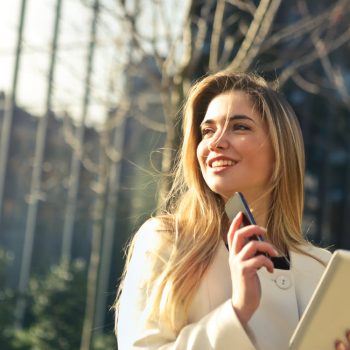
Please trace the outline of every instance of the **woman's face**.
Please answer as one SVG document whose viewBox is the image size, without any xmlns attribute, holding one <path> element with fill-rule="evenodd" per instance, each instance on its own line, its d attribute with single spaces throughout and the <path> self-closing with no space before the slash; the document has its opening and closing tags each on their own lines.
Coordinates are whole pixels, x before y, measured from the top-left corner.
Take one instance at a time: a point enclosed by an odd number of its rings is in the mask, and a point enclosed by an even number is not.
<svg viewBox="0 0 350 350">
<path fill-rule="evenodd" d="M 262 195 L 267 188 L 271 177 L 274 160 L 274 155 L 270 139 L 267 132 L 267 128 L 260 116 L 253 108 L 248 96 L 243 91 L 229 91 L 216 96 L 210 103 L 204 118 L 200 126 L 202 138 L 197 148 L 197 157 L 203 177 L 211 190 L 219 194 L 226 200 L 237 191 L 243 192 L 248 199 L 252 200 Z"/>
</svg>

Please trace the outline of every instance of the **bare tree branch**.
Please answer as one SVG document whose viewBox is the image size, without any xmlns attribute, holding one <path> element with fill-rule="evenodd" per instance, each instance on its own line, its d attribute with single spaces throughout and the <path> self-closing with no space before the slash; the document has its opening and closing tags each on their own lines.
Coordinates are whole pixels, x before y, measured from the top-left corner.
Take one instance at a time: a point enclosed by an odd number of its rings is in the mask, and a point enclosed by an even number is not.
<svg viewBox="0 0 350 350">
<path fill-rule="evenodd" d="M 77 152 L 79 159 L 86 170 L 90 172 L 95 174 L 98 173 L 98 165 L 95 163 L 85 154 L 84 153 L 80 147 L 78 140 L 75 135 L 72 127 L 68 122 L 68 118 L 64 118 L 63 129 L 63 133 L 65 142 L 70 146 L 72 150 Z"/>
<path fill-rule="evenodd" d="M 222 25 L 225 7 L 225 0 L 218 0 L 217 3 L 214 18 L 213 28 L 212 32 L 211 41 L 211 45 L 209 63 L 209 71 L 213 71 L 217 70 L 220 40 L 222 29 Z"/>
<path fill-rule="evenodd" d="M 339 74 L 339 69 L 334 69 L 328 52 L 327 52 L 325 40 L 321 38 L 319 31 L 315 31 L 311 36 L 311 40 L 315 48 L 322 66 L 328 79 L 331 83 L 335 89 L 340 95 L 342 100 L 349 110 L 350 108 L 350 96 L 348 91 L 344 80 L 341 74 Z M 333 10 L 333 14 L 339 12 L 346 13 L 347 2 L 340 0 L 335 6 Z M 304 14 L 309 15 L 309 10 L 306 1 L 302 1 L 304 2 L 300 2 L 301 8 Z M 330 15 L 331 23 L 334 16 Z"/>
<path fill-rule="evenodd" d="M 297 73 L 292 76 L 292 80 L 300 87 L 305 91 L 315 95 L 321 93 L 321 88 L 319 84 L 311 83 L 313 82 L 308 81 L 304 78 L 298 73 Z"/>
<path fill-rule="evenodd" d="M 233 5 L 239 9 L 246 12 L 250 13 L 253 17 L 257 9 L 253 1 L 231 0 L 226 0 L 226 3 L 232 4 Z"/>
<path fill-rule="evenodd" d="M 254 17 L 244 40 L 237 54 L 232 63 L 228 65 L 226 69 L 231 71 L 235 71 L 239 70 L 243 71 L 247 70 L 253 60 L 256 56 L 273 23 L 273 19 L 280 5 L 281 0 L 261 0 L 259 6 L 255 12 Z"/>
<path fill-rule="evenodd" d="M 134 110 L 133 113 L 133 117 L 143 125 L 147 128 L 158 132 L 165 133 L 167 129 L 166 124 L 162 123 L 160 123 L 151 119 L 142 111 L 138 110 Z"/>
<path fill-rule="evenodd" d="M 319 27 L 324 26 L 326 21 L 329 16 L 329 9 L 320 14 L 316 16 L 307 16 L 306 18 L 302 18 L 299 22 L 294 23 L 284 28 L 278 32 L 272 35 L 265 40 L 261 48 L 261 51 L 266 51 L 279 43 L 284 40 L 288 40 L 292 38 L 295 39 L 306 34 Z"/>
<path fill-rule="evenodd" d="M 324 41 L 316 34 L 312 36 L 312 40 L 314 44 L 319 57 L 320 61 L 328 79 L 339 93 L 345 105 L 350 109 L 350 97 L 344 81 L 340 74 L 334 69 L 328 54 Z"/>
<path fill-rule="evenodd" d="M 166 12 L 164 6 L 164 2 L 162 1 L 154 1 L 155 4 L 158 4 L 159 8 L 159 15 L 156 17 L 161 20 L 163 30 L 165 31 L 165 37 L 167 45 L 167 51 L 171 51 L 171 49 L 173 45 L 173 41 L 171 31 L 172 26 L 171 26 L 168 24 L 172 22 L 167 18 Z M 157 12 L 155 11 L 154 11 L 155 13 Z"/>
<path fill-rule="evenodd" d="M 337 49 L 343 45 L 350 40 L 350 27 L 336 39 L 331 42 L 327 45 L 326 44 L 323 51 L 320 55 L 320 53 L 316 51 L 311 52 L 298 60 L 299 61 L 295 61 L 284 70 L 279 77 L 279 79 L 281 86 L 296 72 L 303 67 L 319 59 Z"/>
<path fill-rule="evenodd" d="M 208 20 L 210 17 L 211 9 L 213 4 L 213 0 L 206 0 L 201 12 L 201 18 L 194 18 L 194 16 L 189 13 L 189 19 L 187 23 L 188 28 L 186 33 L 188 37 L 192 37 L 189 43 L 191 46 L 191 51 L 186 52 L 191 55 L 187 55 L 188 61 L 186 65 L 184 64 L 187 60 L 184 60 L 182 66 L 181 75 L 191 76 L 194 68 L 198 66 L 198 63 L 203 54 L 203 50 L 208 30 Z M 198 31 L 194 40 L 191 26 L 196 23 Z"/>
</svg>

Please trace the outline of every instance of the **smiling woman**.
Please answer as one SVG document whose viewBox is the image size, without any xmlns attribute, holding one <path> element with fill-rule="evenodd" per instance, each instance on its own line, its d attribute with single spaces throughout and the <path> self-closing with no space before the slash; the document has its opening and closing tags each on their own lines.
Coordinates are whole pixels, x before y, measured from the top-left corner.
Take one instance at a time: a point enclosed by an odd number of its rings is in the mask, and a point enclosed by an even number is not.
<svg viewBox="0 0 350 350">
<path fill-rule="evenodd" d="M 141 349 L 190 349 L 195 350 L 218 349 L 287 349 L 289 340 L 316 286 L 330 256 L 329 252 L 311 245 L 304 239 L 301 229 L 303 202 L 304 152 L 302 137 L 297 119 L 292 109 L 282 96 L 262 78 L 251 74 L 233 74 L 224 72 L 206 77 L 191 89 L 184 112 L 183 125 L 184 136 L 171 192 L 164 213 L 146 222 L 136 234 L 130 246 L 123 279 L 119 289 L 116 304 L 116 331 L 120 350 Z M 225 211 L 225 202 L 237 191 L 242 192 L 248 201 L 258 225 L 243 226 L 240 212 L 230 224 Z M 248 241 L 252 235 L 264 235 L 265 241 Z M 280 254 L 289 262 L 282 267 L 276 263 Z"/>
<path fill-rule="evenodd" d="M 263 197 L 267 190 L 271 176 L 274 162 L 273 151 L 266 124 L 254 108 L 247 94 L 241 91 L 234 91 L 221 94 L 215 97 L 210 103 L 201 125 L 202 138 L 197 148 L 197 155 L 202 174 L 207 184 L 212 191 L 219 194 L 224 198 L 228 199 L 239 190 L 244 193 L 250 203 L 255 198 Z"/>
</svg>

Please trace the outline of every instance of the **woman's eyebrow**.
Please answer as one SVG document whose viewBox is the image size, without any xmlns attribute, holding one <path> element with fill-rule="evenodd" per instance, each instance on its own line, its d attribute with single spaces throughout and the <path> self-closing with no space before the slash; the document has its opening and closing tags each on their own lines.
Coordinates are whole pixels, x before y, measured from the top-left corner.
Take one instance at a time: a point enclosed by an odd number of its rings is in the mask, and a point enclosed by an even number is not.
<svg viewBox="0 0 350 350">
<path fill-rule="evenodd" d="M 254 123 L 256 123 L 254 119 L 246 115 L 234 115 L 229 117 L 229 121 L 234 120 L 249 120 L 253 122 Z"/>
<path fill-rule="evenodd" d="M 209 119 L 202 121 L 200 125 L 200 129 L 201 128 L 205 125 L 211 125 L 215 123 L 216 122 L 212 119 Z"/>
<path fill-rule="evenodd" d="M 254 123 L 256 123 L 254 119 L 246 115 L 242 115 L 238 114 L 239 115 L 233 115 L 229 117 L 228 116 L 228 121 L 243 120 L 249 120 Z M 215 124 L 216 121 L 213 119 L 206 119 L 208 120 L 204 120 L 200 125 L 200 127 L 203 127 L 205 125 L 210 125 Z"/>
</svg>

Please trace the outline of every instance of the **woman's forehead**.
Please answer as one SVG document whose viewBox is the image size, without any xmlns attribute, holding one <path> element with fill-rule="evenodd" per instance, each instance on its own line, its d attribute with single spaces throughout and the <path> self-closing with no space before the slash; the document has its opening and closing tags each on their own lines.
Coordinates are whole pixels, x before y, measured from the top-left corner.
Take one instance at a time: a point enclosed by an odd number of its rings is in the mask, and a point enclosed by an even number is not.
<svg viewBox="0 0 350 350">
<path fill-rule="evenodd" d="M 254 106 L 249 95 L 242 91 L 229 91 L 220 94 L 216 96 L 210 101 L 203 119 L 201 122 L 204 122 L 208 120 L 217 120 L 230 118 L 235 115 L 242 115 L 247 116 L 255 120 L 261 120 L 260 115 Z"/>
</svg>

